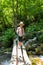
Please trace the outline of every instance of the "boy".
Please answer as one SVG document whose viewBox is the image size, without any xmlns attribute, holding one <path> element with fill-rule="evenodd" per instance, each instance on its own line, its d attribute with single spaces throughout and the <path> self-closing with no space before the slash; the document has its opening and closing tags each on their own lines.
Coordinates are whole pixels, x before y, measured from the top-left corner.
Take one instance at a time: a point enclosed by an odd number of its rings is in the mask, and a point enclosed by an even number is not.
<svg viewBox="0 0 43 65">
<path fill-rule="evenodd" d="M 17 32 L 19 43 L 18 41 L 19 46 L 22 46 L 22 42 L 24 37 L 24 27 L 23 29 L 24 23 L 22 21 L 19 23 L 19 27 L 18 27 L 16 32 Z"/>
</svg>

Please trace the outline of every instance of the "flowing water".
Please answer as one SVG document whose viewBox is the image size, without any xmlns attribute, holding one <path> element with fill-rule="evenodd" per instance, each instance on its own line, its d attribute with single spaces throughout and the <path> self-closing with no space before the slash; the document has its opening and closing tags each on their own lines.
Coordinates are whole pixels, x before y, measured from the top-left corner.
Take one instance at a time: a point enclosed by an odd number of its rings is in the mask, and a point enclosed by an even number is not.
<svg viewBox="0 0 43 65">
<path fill-rule="evenodd" d="M 3 57 L 3 60 L 0 62 L 0 65 L 10 65 L 10 57 L 8 57 L 6 59 L 4 58 L 5 56 Z M 38 56 L 40 59 L 43 60 L 43 56 L 42 55 Z M 1 59 L 0 59 L 1 60 Z"/>
<path fill-rule="evenodd" d="M 4 55 L 1 55 L 0 58 L 0 65 L 10 65 L 10 61 L 11 55 L 6 55 L 8 54 Z"/>
</svg>

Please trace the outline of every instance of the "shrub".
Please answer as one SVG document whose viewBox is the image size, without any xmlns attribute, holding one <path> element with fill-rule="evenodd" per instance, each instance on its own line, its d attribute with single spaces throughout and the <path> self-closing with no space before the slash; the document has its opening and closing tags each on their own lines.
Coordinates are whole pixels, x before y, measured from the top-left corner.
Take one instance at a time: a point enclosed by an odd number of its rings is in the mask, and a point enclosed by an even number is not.
<svg viewBox="0 0 43 65">
<path fill-rule="evenodd" d="M 7 47 L 8 47 L 14 43 L 12 41 L 14 40 L 12 39 L 16 37 L 15 33 L 11 27 L 10 29 L 8 29 L 6 30 L 4 36 L 3 34 L 3 38 L 4 46 Z"/>
</svg>

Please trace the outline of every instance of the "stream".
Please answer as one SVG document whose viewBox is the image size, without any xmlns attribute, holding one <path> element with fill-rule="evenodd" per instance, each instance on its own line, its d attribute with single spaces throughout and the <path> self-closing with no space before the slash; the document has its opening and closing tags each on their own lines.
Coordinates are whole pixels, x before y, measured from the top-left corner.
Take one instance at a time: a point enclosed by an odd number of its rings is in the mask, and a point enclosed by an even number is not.
<svg viewBox="0 0 43 65">
<path fill-rule="evenodd" d="M 5 54 L 1 56 L 0 57 L 0 65 L 9 65 L 10 64 L 11 54 Z"/>
<path fill-rule="evenodd" d="M 10 65 L 10 60 L 11 56 L 7 55 L 8 56 L 4 55 L 0 57 L 0 65 Z M 39 55 L 41 56 L 37 56 L 42 60 L 43 60 L 43 55 Z M 2 58 L 1 59 L 1 57 L 2 57 Z"/>
</svg>

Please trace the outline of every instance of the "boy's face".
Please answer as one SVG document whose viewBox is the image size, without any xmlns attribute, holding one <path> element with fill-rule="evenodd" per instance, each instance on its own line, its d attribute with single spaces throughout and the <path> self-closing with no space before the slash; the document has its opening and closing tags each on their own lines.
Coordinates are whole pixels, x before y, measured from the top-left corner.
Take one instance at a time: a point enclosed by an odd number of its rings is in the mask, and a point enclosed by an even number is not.
<svg viewBox="0 0 43 65">
<path fill-rule="evenodd" d="M 20 26 L 21 27 L 23 27 L 22 23 Z"/>
</svg>

